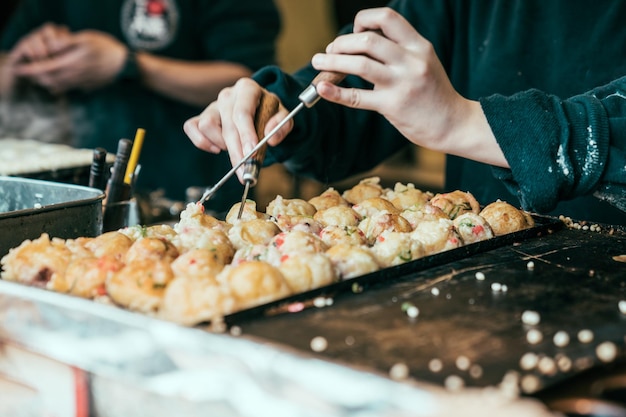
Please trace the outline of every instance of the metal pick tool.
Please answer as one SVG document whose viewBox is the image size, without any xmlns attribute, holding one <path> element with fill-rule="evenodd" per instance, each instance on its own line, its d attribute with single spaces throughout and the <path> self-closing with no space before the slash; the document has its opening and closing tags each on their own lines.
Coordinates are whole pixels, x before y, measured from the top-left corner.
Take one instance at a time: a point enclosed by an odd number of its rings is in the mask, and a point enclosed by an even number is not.
<svg viewBox="0 0 626 417">
<path fill-rule="evenodd" d="M 298 97 L 301 102 L 275 127 L 264 137 L 259 141 L 255 147 L 236 164 L 212 187 L 207 189 L 198 203 L 201 204 L 210 199 L 215 193 L 220 188 L 230 179 L 240 167 L 246 163 L 263 147 L 264 147 L 271 137 L 277 132 L 301 110 L 305 107 L 310 108 L 318 102 L 320 98 L 316 89 L 316 85 L 321 81 L 326 81 L 337 84 L 345 78 L 347 74 L 327 71 L 323 71 L 318 74 L 307 88 Z M 246 182 L 244 192 L 244 199 L 242 202 L 242 208 L 244 204 L 246 196 L 250 186 L 254 186 L 251 181 L 246 181 L 244 177 Z M 243 210 L 240 207 L 240 216 Z M 258 173 L 252 177 L 257 178 Z"/>
</svg>

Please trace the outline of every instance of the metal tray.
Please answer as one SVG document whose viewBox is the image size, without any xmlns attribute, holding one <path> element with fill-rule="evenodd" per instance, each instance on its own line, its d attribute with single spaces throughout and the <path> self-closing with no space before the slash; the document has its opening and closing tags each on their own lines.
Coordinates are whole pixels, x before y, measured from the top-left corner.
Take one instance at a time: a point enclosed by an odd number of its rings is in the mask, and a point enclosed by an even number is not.
<svg viewBox="0 0 626 417">
<path fill-rule="evenodd" d="M 474 243 L 450 250 L 431 255 L 392 267 L 385 268 L 374 272 L 349 279 L 308 291 L 244 310 L 236 312 L 225 317 L 225 324 L 232 325 L 259 316 L 270 316 L 297 311 L 314 306 L 315 299 L 319 297 L 329 297 L 333 298 L 352 293 L 357 293 L 368 288 L 386 284 L 404 279 L 410 279 L 414 273 L 462 259 L 500 247 L 555 232 L 564 227 L 564 223 L 557 218 L 532 214 L 536 225 L 530 228 Z"/>
<path fill-rule="evenodd" d="M 0 240 L 0 256 L 4 255 L 12 248 L 17 246 L 27 239 L 35 239 L 45 232 L 51 236 L 65 239 L 74 238 L 82 236 L 91 237 L 99 235 L 102 231 L 102 203 L 104 196 L 103 191 L 87 187 L 61 183 L 15 177 L 0 177 Z"/>
</svg>

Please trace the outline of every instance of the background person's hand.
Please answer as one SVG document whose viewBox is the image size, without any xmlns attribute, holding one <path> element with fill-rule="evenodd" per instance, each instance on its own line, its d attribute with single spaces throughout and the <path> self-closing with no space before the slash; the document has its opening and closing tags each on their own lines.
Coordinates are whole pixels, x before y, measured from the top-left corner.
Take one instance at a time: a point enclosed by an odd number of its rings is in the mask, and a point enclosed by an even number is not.
<svg viewBox="0 0 626 417">
<path fill-rule="evenodd" d="M 243 157 L 253 149 L 260 139 L 257 135 L 254 123 L 254 119 L 258 105 L 263 94 L 271 94 L 249 78 L 241 78 L 234 86 L 223 89 L 220 93 L 217 100 L 209 105 L 201 114 L 186 121 L 184 125 L 184 131 L 197 148 L 216 154 L 222 151 L 228 151 L 232 166 L 236 165 Z M 269 146 L 274 146 L 281 142 L 294 126 L 291 120 L 283 126 L 268 142 Z M 289 113 L 281 104 L 278 111 L 268 122 L 265 129 L 265 134 L 270 131 Z"/>
<path fill-rule="evenodd" d="M 46 88 L 53 93 L 61 93 L 74 89 L 79 89 L 87 91 L 101 87 L 112 82 L 123 66 L 128 52 L 126 46 L 110 35 L 98 31 L 86 30 L 77 33 L 64 35 L 52 41 L 46 37 L 45 45 L 55 45 L 46 49 L 50 53 L 46 56 L 40 55 L 44 48 L 39 48 L 43 42 L 43 36 L 34 37 L 31 41 L 24 44 L 24 52 L 19 55 L 29 59 L 14 60 L 13 71 L 18 76 L 25 77 Z M 30 52 L 35 50 L 39 51 L 36 55 Z"/>
</svg>

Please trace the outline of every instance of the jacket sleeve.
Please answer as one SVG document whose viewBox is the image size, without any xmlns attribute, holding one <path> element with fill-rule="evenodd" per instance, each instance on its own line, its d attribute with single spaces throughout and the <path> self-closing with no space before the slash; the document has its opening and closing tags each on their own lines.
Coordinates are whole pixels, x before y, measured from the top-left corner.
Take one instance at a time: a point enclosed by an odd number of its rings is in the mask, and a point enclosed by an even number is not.
<svg viewBox="0 0 626 417">
<path fill-rule="evenodd" d="M 503 181 L 511 191 L 518 195 L 525 209 L 540 212 L 546 212 L 554 208 L 559 200 L 566 200 L 593 193 L 608 186 L 615 192 L 622 193 L 626 184 L 626 76 L 587 93 L 563 100 L 536 90 L 525 91 L 508 97 L 497 95 L 482 98 L 480 102 L 493 132 L 510 166 L 510 170 L 494 168 L 494 175 Z"/>
</svg>

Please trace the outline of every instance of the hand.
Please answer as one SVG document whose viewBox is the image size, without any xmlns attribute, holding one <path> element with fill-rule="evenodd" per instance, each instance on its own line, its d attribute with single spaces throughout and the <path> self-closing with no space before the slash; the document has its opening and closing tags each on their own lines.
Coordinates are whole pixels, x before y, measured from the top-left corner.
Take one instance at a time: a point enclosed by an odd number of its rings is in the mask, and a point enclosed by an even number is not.
<svg viewBox="0 0 626 417">
<path fill-rule="evenodd" d="M 261 138 L 257 136 L 254 123 L 255 113 L 263 94 L 271 94 L 249 78 L 243 78 L 236 82 L 234 86 L 223 89 L 220 93 L 217 100 L 209 105 L 201 114 L 186 121 L 183 127 L 185 132 L 197 148 L 216 154 L 222 151 L 228 151 L 232 166 L 236 165 L 244 156 L 251 151 Z M 268 141 L 269 146 L 274 146 L 281 142 L 293 128 L 293 122 L 289 121 Z M 269 119 L 266 125 L 265 134 L 270 131 L 287 116 L 288 112 L 281 104 L 277 113 Z"/>
<path fill-rule="evenodd" d="M 10 53 L 9 58 L 9 63 L 16 64 L 41 61 L 52 57 L 66 47 L 68 41 L 71 35 L 67 27 L 50 23 L 47 23 L 22 38 L 15 46 Z"/>
<path fill-rule="evenodd" d="M 431 44 L 416 31 L 401 15 L 389 8 L 362 10 L 355 18 L 354 33 L 338 37 L 326 48 L 326 53 L 314 55 L 312 63 L 316 69 L 336 71 L 356 75 L 372 83 L 374 87 L 370 90 L 342 88 L 328 83 L 319 83 L 316 90 L 323 99 L 351 107 L 376 111 L 387 118 L 401 133 L 414 143 L 432 147 L 437 141 L 447 137 L 452 122 L 466 111 L 470 101 L 460 96 L 451 85 L 446 73 Z"/>
<path fill-rule="evenodd" d="M 40 33 L 33 34 L 16 48 L 14 57 L 21 59 L 14 61 L 13 70 L 16 75 L 29 78 L 34 82 L 46 88 L 53 93 L 62 93 L 72 89 L 79 89 L 87 91 L 101 87 L 112 82 L 123 66 L 127 55 L 127 47 L 110 35 L 97 31 L 87 30 L 71 34 L 60 31 L 54 32 L 52 36 L 45 26 Z"/>
</svg>

